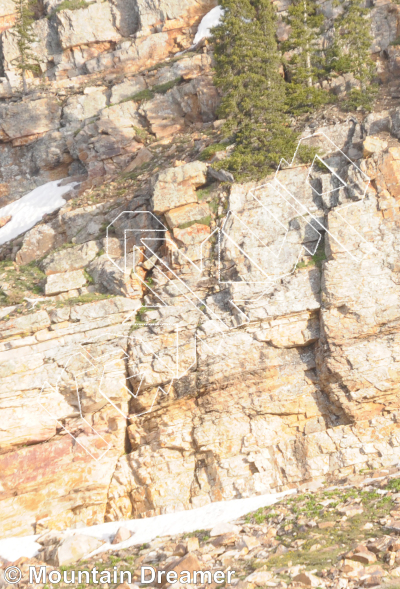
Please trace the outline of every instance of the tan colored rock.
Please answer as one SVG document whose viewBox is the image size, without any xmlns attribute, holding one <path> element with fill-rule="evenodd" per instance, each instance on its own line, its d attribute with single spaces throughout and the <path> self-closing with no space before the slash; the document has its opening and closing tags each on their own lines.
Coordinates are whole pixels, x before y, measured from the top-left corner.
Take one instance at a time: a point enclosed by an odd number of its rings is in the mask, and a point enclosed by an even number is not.
<svg viewBox="0 0 400 589">
<path fill-rule="evenodd" d="M 316 587 L 323 586 L 324 584 L 323 580 L 320 578 L 308 572 L 304 571 L 293 577 L 293 582 L 303 583 L 302 584 L 307 587 Z"/>
<path fill-rule="evenodd" d="M 338 511 L 341 515 L 345 515 L 347 517 L 353 517 L 357 515 L 359 515 L 363 513 L 363 507 L 358 505 L 349 505 L 351 506 L 338 507 Z"/>
<path fill-rule="evenodd" d="M 184 556 L 188 551 L 186 546 L 182 543 L 178 543 L 174 548 L 173 551 L 173 555 L 176 556 Z"/>
<path fill-rule="evenodd" d="M 0 128 L 3 134 L 5 140 L 11 140 L 32 135 L 40 134 L 59 127 L 61 112 L 61 106 L 55 97 L 49 97 L 31 101 L 14 103 L 7 105 L 2 105 L 0 109 Z"/>
<path fill-rule="evenodd" d="M 118 544 L 127 540 L 132 536 L 132 532 L 128 529 L 124 527 L 120 527 L 114 537 L 112 544 Z"/>
<path fill-rule="evenodd" d="M 5 225 L 11 221 L 12 217 L 11 215 L 7 215 L 9 216 L 1 217 L 0 218 L 0 229 L 5 226 Z"/>
<path fill-rule="evenodd" d="M 229 523 L 218 523 L 210 532 L 210 536 L 211 538 L 228 534 L 238 534 L 239 532 L 239 528 L 235 524 Z"/>
<path fill-rule="evenodd" d="M 154 156 L 150 150 L 144 147 L 138 150 L 136 157 L 125 169 L 123 173 L 127 173 L 131 172 L 152 160 Z"/>
<path fill-rule="evenodd" d="M 349 554 L 345 557 L 354 560 L 366 565 L 373 564 L 376 560 L 376 556 L 373 552 L 369 551 L 367 547 L 362 545 L 359 545 Z"/>
<path fill-rule="evenodd" d="M 132 97 L 139 92 L 146 89 L 146 83 L 144 77 L 140 76 L 136 76 L 132 78 L 123 82 L 112 87 L 110 100 L 111 104 L 116 104 L 124 100 Z"/>
<path fill-rule="evenodd" d="M 212 540 L 212 544 L 217 547 L 220 546 L 232 545 L 235 544 L 238 538 L 238 534 L 235 532 L 227 532 L 227 533 L 220 535 L 216 537 Z"/>
<path fill-rule="evenodd" d="M 188 204 L 168 211 L 165 215 L 166 220 L 170 228 L 175 228 L 190 222 L 203 220 L 210 216 L 211 211 L 207 203 L 202 203 L 198 204 Z"/>
<path fill-rule="evenodd" d="M 178 579 L 180 571 L 187 571 L 191 573 L 191 574 L 195 571 L 201 571 L 202 569 L 200 562 L 194 554 L 189 553 L 179 560 L 170 564 L 164 569 L 165 573 L 172 571 L 175 571 L 178 575 Z M 166 575 L 163 575 L 161 583 L 155 583 L 155 587 L 164 587 L 167 583 Z"/>
<path fill-rule="evenodd" d="M 67 123 L 71 123 L 84 120 L 88 118 L 96 116 L 101 110 L 105 108 L 107 104 L 106 87 L 86 87 L 84 93 L 84 94 L 70 97 L 63 108 L 63 120 Z"/>
<path fill-rule="evenodd" d="M 154 211 L 159 214 L 164 213 L 174 208 L 193 203 L 197 203 L 196 189 L 206 182 L 207 165 L 201 162 L 196 161 L 176 168 L 169 168 L 158 175 L 153 190 L 153 201 Z"/>
<path fill-rule="evenodd" d="M 197 550 L 199 550 L 199 542 L 198 538 L 194 536 L 195 537 L 189 537 L 187 541 L 187 551 L 189 552 L 193 552 Z"/>
<path fill-rule="evenodd" d="M 173 228 L 173 234 L 176 239 L 186 245 L 191 245 L 201 243 L 205 241 L 211 232 L 210 227 L 206 225 L 195 223 L 195 224 L 185 229 Z"/>
<path fill-rule="evenodd" d="M 45 287 L 45 294 L 48 296 L 55 295 L 60 293 L 67 292 L 74 289 L 78 289 L 85 285 L 87 281 L 83 270 L 75 270 L 75 271 L 53 274 L 48 276 Z"/>
<path fill-rule="evenodd" d="M 257 587 L 263 587 L 272 580 L 273 576 L 272 572 L 268 571 L 257 571 L 253 573 L 246 577 L 245 582 L 250 583 Z"/>
<path fill-rule="evenodd" d="M 41 258 L 52 250 L 57 248 L 62 244 L 63 240 L 62 233 L 50 224 L 42 224 L 35 227 L 25 234 L 22 246 L 16 256 L 16 260 L 17 264 L 24 265 Z"/>
<path fill-rule="evenodd" d="M 78 45 L 107 41 L 118 41 L 121 37 L 114 25 L 114 16 L 112 10 L 112 5 L 108 3 L 94 3 L 85 8 L 77 10 L 64 10 L 57 13 L 57 27 L 61 45 L 64 50 Z M 86 25 L 90 22 L 90 27 Z"/>
<path fill-rule="evenodd" d="M 388 143 L 377 137 L 371 136 L 367 136 L 363 143 L 363 154 L 366 159 L 375 153 L 381 153 L 387 150 Z"/>
<path fill-rule="evenodd" d="M 42 261 L 41 266 L 47 276 L 78 270 L 88 265 L 96 256 L 100 250 L 98 244 L 94 241 L 90 241 L 81 245 L 69 248 L 53 253 Z"/>
<path fill-rule="evenodd" d="M 334 527 L 337 525 L 336 522 L 329 521 L 326 521 L 318 523 L 318 528 L 321 529 L 333 528 Z"/>
<path fill-rule="evenodd" d="M 77 562 L 104 544 L 105 542 L 91 536 L 78 534 L 76 535 L 70 536 L 63 540 L 56 550 L 55 555 L 55 562 L 49 564 L 54 564 L 57 566 L 66 566 Z"/>
</svg>

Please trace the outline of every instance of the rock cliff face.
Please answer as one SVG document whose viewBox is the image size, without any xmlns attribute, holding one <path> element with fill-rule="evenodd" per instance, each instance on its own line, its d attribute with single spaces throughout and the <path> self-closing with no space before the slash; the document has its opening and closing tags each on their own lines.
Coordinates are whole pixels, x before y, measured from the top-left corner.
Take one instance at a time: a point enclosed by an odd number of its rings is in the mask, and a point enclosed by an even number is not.
<svg viewBox="0 0 400 589">
<path fill-rule="evenodd" d="M 334 109 L 311 121 L 303 139 L 320 147 L 324 163 L 302 166 L 295 162 L 259 184 L 227 184 L 228 176 L 212 170 L 212 161 L 225 157 L 226 148 L 205 163 L 204 150 L 218 139 L 220 122 L 215 120 L 219 97 L 211 78 L 212 57 L 206 45 L 179 56 L 177 51 L 190 46 L 199 20 L 216 2 L 179 3 L 95 2 L 80 10 L 57 10 L 57 2 L 43 3 L 48 17 L 36 21 L 48 62 L 46 83 L 33 80 L 29 95 L 18 96 L 18 81 L 12 71 L 13 30 L 2 33 L 4 79 L 0 121 L 1 208 L 39 184 L 67 177 L 75 182 L 65 206 L 1 248 L 0 367 L 0 535 L 12 536 L 164 513 L 336 477 L 368 468 L 398 465 L 400 453 L 399 400 L 400 234 L 399 230 L 400 164 L 400 117 L 396 102 L 396 46 L 388 47 L 397 34 L 397 7 L 387 3 L 373 8 L 377 53 L 387 103 L 363 119 L 346 117 Z"/>
</svg>

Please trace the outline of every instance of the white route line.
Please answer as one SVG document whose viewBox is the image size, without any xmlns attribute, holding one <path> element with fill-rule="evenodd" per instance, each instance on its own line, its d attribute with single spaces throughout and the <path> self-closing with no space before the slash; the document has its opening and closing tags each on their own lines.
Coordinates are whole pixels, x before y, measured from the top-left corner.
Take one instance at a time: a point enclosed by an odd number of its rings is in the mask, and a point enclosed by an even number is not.
<svg viewBox="0 0 400 589">
<path fill-rule="evenodd" d="M 174 287 L 187 301 L 209 321 L 213 322 L 221 339 L 216 350 L 211 349 L 194 327 L 194 360 L 186 370 L 180 369 L 180 356 L 179 331 L 183 329 L 172 323 L 161 321 L 135 322 L 135 326 L 156 328 L 164 326 L 175 327 L 176 336 L 176 356 L 173 371 L 147 341 L 138 335 L 110 334 L 101 334 L 78 345 L 80 350 L 68 358 L 56 381 L 55 388 L 45 381 L 37 401 L 48 415 L 67 433 L 96 461 L 102 459 L 112 446 L 90 424 L 83 415 L 79 390 L 78 378 L 101 368 L 98 391 L 125 419 L 138 418 L 152 411 L 157 398 L 160 394 L 169 395 L 174 382 L 184 377 L 197 362 L 197 347 L 200 342 L 212 353 L 219 354 L 221 346 L 228 332 L 250 322 L 249 317 L 235 303 L 252 300 L 228 300 L 229 304 L 245 318 L 245 324 L 230 326 L 193 291 L 188 285 L 150 245 L 154 242 L 161 242 L 170 246 L 192 266 L 199 275 L 203 273 L 205 266 L 204 246 L 214 235 L 218 234 L 218 280 L 220 284 L 271 284 L 284 277 L 294 273 L 300 259 L 302 248 L 310 255 L 314 255 L 321 240 L 321 232 L 325 232 L 354 260 L 359 261 L 310 211 L 306 206 L 279 181 L 277 176 L 284 164 L 289 168 L 293 167 L 301 144 L 306 140 L 321 136 L 353 166 L 366 184 L 359 201 L 335 208 L 337 215 L 366 243 L 365 239 L 339 212 L 364 200 L 371 180 L 323 131 L 301 138 L 290 163 L 282 159 L 272 181 L 248 192 L 259 205 L 285 232 L 277 253 L 246 223 L 233 210 L 229 210 L 222 227 L 218 227 L 205 239 L 199 244 L 200 264 L 196 264 L 166 236 L 168 229 L 151 211 L 122 211 L 106 228 L 106 256 L 123 273 L 132 272 L 132 275 L 162 304 L 147 306 L 152 309 L 177 308 L 164 301 L 162 296 L 136 272 L 136 253 L 139 252 L 147 261 L 153 258 L 158 272 L 168 281 L 172 280 L 163 270 L 161 266 L 175 278 Z M 123 387 L 135 400 L 140 394 L 147 371 L 139 368 L 137 372 L 127 377 L 125 369 L 107 371 L 114 363 L 130 361 L 130 356 L 122 347 L 94 358 L 88 344 L 95 346 L 102 337 L 111 338 L 118 338 L 125 341 L 138 343 L 163 365 L 170 378 L 165 388 L 158 386 L 150 408 L 140 414 L 126 415 L 109 397 L 103 390 L 104 380 L 111 375 L 123 375 L 126 381 L 136 378 L 141 379 L 134 393 L 125 383 Z M 285 274 L 271 275 L 246 253 L 244 249 L 228 234 L 226 227 L 230 219 L 236 220 L 278 260 L 286 243 L 289 230 L 271 210 L 257 198 L 256 192 L 266 187 L 270 188 L 300 216 L 308 227 L 318 235 L 313 253 L 302 243 L 298 244 L 299 250 L 293 269 Z M 44 390 L 50 389 L 57 394 L 64 374 L 68 374 L 68 381 L 74 379 L 80 417 L 107 447 L 97 459 L 83 443 L 68 430 L 55 415 L 50 412 L 42 398 Z M 237 248 L 268 280 L 260 282 L 230 281 L 221 281 L 221 235 Z M 343 188 L 355 189 L 346 182 L 317 154 L 310 165 L 305 181 L 313 191 L 322 196 Z M 124 229 L 124 265 L 122 269 L 109 254 L 109 230 L 123 215 L 132 216 L 146 215 L 155 220 L 155 226 L 144 229 Z M 329 171 L 342 185 L 320 194 L 311 184 L 310 180 L 313 166 L 317 160 L 326 167 Z M 129 232 L 148 234 L 164 234 L 159 237 L 144 236 L 140 238 L 141 247 L 135 245 L 129 253 L 127 245 Z M 88 365 L 77 372 L 68 366 L 80 355 Z M 122 323 L 127 324 L 138 311 L 133 311 Z M 128 255 L 132 255 L 132 269 L 129 268 Z M 258 300 L 263 294 L 253 300 Z"/>
</svg>

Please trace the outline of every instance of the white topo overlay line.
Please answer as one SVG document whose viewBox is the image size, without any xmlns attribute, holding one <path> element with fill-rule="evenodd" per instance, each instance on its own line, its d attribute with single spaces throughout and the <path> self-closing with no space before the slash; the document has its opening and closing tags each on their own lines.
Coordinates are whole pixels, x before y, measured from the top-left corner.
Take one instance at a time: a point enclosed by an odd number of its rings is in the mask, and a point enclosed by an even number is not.
<svg viewBox="0 0 400 589">
<path fill-rule="evenodd" d="M 85 557 L 85 559 L 110 550 L 118 550 L 145 543 L 151 542 L 154 538 L 192 532 L 202 529 L 213 529 L 217 524 L 231 522 L 250 512 L 254 511 L 261 507 L 272 505 L 288 494 L 295 494 L 297 490 L 293 489 L 281 493 L 260 495 L 248 498 L 212 503 L 196 509 L 176 512 L 149 518 L 110 522 L 94 526 L 67 531 L 68 535 L 82 534 L 91 536 L 105 541 L 106 543 L 98 549 Z M 38 535 L 31 536 L 8 538 L 0 540 L 0 557 L 12 562 L 22 557 L 33 558 L 41 546 L 36 541 Z M 131 538 L 118 544 L 111 545 L 114 536 L 121 526 L 130 530 L 133 534 Z"/>
</svg>

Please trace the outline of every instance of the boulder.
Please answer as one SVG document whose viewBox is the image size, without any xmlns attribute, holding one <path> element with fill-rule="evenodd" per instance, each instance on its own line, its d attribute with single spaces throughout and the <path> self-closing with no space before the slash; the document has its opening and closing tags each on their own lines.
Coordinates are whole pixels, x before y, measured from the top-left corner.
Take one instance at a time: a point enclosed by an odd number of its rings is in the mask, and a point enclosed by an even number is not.
<svg viewBox="0 0 400 589">
<path fill-rule="evenodd" d="M 173 136 L 184 131 L 186 125 L 185 120 L 185 113 L 180 104 L 171 91 L 164 94 L 156 94 L 154 98 L 142 104 L 140 111 L 146 118 L 149 122 L 152 133 L 159 139 Z"/>
<path fill-rule="evenodd" d="M 239 527 L 231 523 L 219 523 L 213 528 L 212 529 L 210 533 L 210 537 L 214 537 L 224 535 L 230 533 L 239 534 Z"/>
<path fill-rule="evenodd" d="M 166 169 L 157 176 L 153 190 L 153 206 L 155 214 L 160 214 L 180 206 L 192 203 L 197 203 L 197 198 L 196 189 L 206 183 L 207 165 L 202 162 L 196 161 L 178 167 Z"/>
<path fill-rule="evenodd" d="M 10 215 L 4 217 L 0 217 L 0 230 L 3 227 L 12 220 L 12 216 Z"/>
<path fill-rule="evenodd" d="M 82 121 L 88 118 L 96 116 L 101 110 L 107 106 L 106 87 L 86 87 L 83 95 L 76 95 L 69 98 L 66 103 L 63 109 L 63 115 L 62 119 L 65 124 Z"/>
<path fill-rule="evenodd" d="M 210 234 L 210 227 L 206 225 L 196 223 L 189 227 L 184 229 L 174 228 L 173 233 L 175 239 L 181 242 L 185 245 L 199 244 L 205 241 Z"/>
<path fill-rule="evenodd" d="M 134 280 L 128 272 L 124 273 L 119 269 L 124 267 L 124 258 L 117 258 L 115 264 L 105 255 L 96 259 L 89 265 L 88 270 L 93 279 L 110 293 L 130 298 L 137 298 L 142 296 L 142 287 L 137 280 Z"/>
<path fill-rule="evenodd" d="M 187 541 L 187 550 L 188 552 L 192 552 L 199 549 L 199 542 L 198 538 L 194 536 L 195 537 L 189 537 Z"/>
<path fill-rule="evenodd" d="M 74 271 L 61 273 L 48 276 L 47 281 L 45 287 L 45 293 L 47 296 L 59 294 L 63 292 L 67 292 L 71 290 L 78 289 L 86 284 L 86 278 L 83 270 L 76 270 Z"/>
<path fill-rule="evenodd" d="M 138 151 L 136 156 L 134 160 L 130 163 L 124 171 L 125 174 L 131 172 L 152 160 L 154 156 L 150 150 L 144 147 Z"/>
<path fill-rule="evenodd" d="M 57 227 L 50 223 L 38 225 L 25 234 L 21 249 L 19 251 L 16 256 L 16 262 L 20 265 L 25 265 L 44 256 L 52 250 L 60 246 L 63 242 L 63 237 Z"/>
<path fill-rule="evenodd" d="M 112 9 L 112 4 L 107 2 L 97 3 L 91 4 L 86 8 L 75 10 L 64 10 L 57 13 L 56 17 L 56 21 L 60 42 L 63 50 L 79 45 L 108 41 L 117 41 L 122 37 L 114 25 L 114 15 Z"/>
<path fill-rule="evenodd" d="M 146 83 L 144 77 L 140 76 L 135 76 L 129 80 L 125 80 L 123 83 L 113 86 L 111 92 L 111 96 L 110 100 L 111 104 L 117 104 L 126 99 L 132 97 L 139 92 L 146 89 Z"/>
<path fill-rule="evenodd" d="M 4 140 L 10 140 L 44 133 L 52 129 L 59 127 L 61 114 L 61 105 L 55 97 L 48 97 L 32 101 L 24 101 L 0 106 L 0 137 Z"/>
<path fill-rule="evenodd" d="M 104 544 L 104 541 L 98 539 L 93 537 L 79 534 L 77 535 L 70 536 L 63 540 L 57 548 L 55 552 L 54 561 L 54 566 L 66 566 L 77 562 Z"/>
<path fill-rule="evenodd" d="M 387 150 L 388 144 L 387 142 L 377 137 L 371 136 L 367 136 L 363 143 L 363 155 L 366 159 L 375 153 L 381 153 Z"/>
<path fill-rule="evenodd" d="M 114 537 L 112 544 L 118 544 L 127 540 L 132 536 L 132 532 L 126 528 L 124 527 L 120 527 Z"/>
<path fill-rule="evenodd" d="M 293 582 L 301 583 L 307 587 L 319 587 L 323 585 L 325 585 L 324 584 L 323 580 L 309 572 L 304 571 L 292 578 Z"/>
<path fill-rule="evenodd" d="M 194 554 L 188 553 L 180 559 L 171 563 L 164 569 L 166 573 L 173 571 L 177 573 L 179 578 L 179 573 L 183 571 L 188 571 L 191 575 L 195 571 L 201 571 L 202 567 L 198 559 Z M 161 583 L 155 583 L 156 587 L 160 588 L 166 585 L 167 583 L 166 575 L 163 575 Z"/>
<path fill-rule="evenodd" d="M 50 276 L 50 275 L 74 271 L 85 267 L 95 258 L 100 249 L 96 241 L 90 241 L 81 245 L 59 251 L 49 255 L 41 264 L 41 266 L 46 275 Z"/>
<path fill-rule="evenodd" d="M 247 576 L 245 580 L 246 582 L 251 583 L 257 587 L 263 587 L 272 580 L 273 576 L 272 572 L 268 571 L 256 571 Z"/>
<path fill-rule="evenodd" d="M 200 204 L 190 204 L 179 207 L 168 211 L 165 215 L 166 220 L 170 228 L 174 228 L 184 224 L 205 219 L 205 218 L 210 216 L 211 212 L 209 207 L 207 203 L 202 203 Z"/>
</svg>

